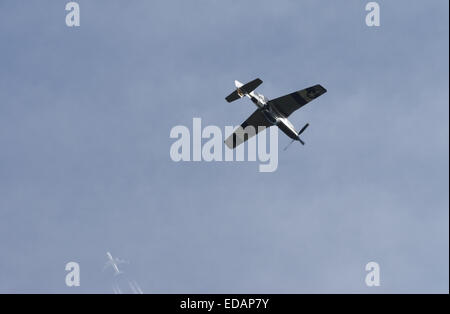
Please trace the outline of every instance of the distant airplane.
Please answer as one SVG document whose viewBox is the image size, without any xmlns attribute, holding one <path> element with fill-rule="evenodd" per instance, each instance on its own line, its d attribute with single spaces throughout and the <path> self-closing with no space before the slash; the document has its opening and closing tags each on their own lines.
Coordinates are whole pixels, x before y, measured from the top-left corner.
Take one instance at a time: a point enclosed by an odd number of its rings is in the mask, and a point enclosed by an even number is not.
<svg viewBox="0 0 450 314">
<path fill-rule="evenodd" d="M 265 128 L 275 125 L 279 127 L 284 133 L 292 139 L 291 143 L 288 146 L 295 141 L 299 141 L 303 145 L 306 143 L 299 137 L 309 125 L 308 122 L 298 133 L 292 124 L 287 118 L 295 111 L 314 99 L 328 91 L 320 85 L 315 85 L 311 87 L 291 93 L 281 97 L 271 100 L 262 95 L 253 91 L 263 82 L 258 78 L 248 83 L 244 84 L 238 81 L 235 81 L 236 90 L 225 98 L 229 103 L 246 96 L 255 104 L 258 108 L 250 117 L 225 140 L 225 143 L 231 150 L 243 143 Z M 254 126 L 254 132 L 246 132 L 245 128 L 249 126 Z"/>
<path fill-rule="evenodd" d="M 113 268 L 115 276 L 116 275 L 122 274 L 118 267 L 118 264 L 126 263 L 126 261 L 121 260 L 117 258 L 113 258 L 110 252 L 105 253 L 107 254 L 108 260 L 104 268 L 105 269 L 109 266 L 111 266 Z"/>
</svg>

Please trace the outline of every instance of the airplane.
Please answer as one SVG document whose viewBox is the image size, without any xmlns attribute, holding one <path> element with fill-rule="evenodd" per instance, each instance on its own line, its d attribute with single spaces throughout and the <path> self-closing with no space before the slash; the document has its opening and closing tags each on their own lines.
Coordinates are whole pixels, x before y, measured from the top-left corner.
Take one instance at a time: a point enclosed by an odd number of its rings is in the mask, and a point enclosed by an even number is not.
<svg viewBox="0 0 450 314">
<path fill-rule="evenodd" d="M 127 262 L 117 258 L 113 258 L 113 257 L 110 252 L 107 252 L 106 254 L 108 258 L 108 260 L 104 268 L 105 269 L 109 266 L 111 266 L 112 267 L 114 271 L 114 275 L 118 275 L 123 273 L 119 270 L 118 265 L 118 264 L 125 263 Z"/>
<path fill-rule="evenodd" d="M 225 140 L 225 144 L 231 149 L 233 149 L 266 128 L 275 125 L 279 127 L 292 140 L 286 148 L 295 141 L 299 141 L 303 146 L 306 143 L 299 137 L 309 125 L 308 123 L 297 132 L 288 118 L 292 113 L 314 99 L 325 93 L 327 90 L 319 84 L 270 100 L 263 95 L 253 91 L 262 84 L 262 80 L 258 78 L 248 83 L 244 84 L 236 80 L 235 82 L 236 90 L 225 98 L 228 103 L 232 102 L 246 96 L 259 108 L 244 122 Z M 250 132 L 245 130 L 247 126 L 252 126 L 255 130 Z"/>
</svg>

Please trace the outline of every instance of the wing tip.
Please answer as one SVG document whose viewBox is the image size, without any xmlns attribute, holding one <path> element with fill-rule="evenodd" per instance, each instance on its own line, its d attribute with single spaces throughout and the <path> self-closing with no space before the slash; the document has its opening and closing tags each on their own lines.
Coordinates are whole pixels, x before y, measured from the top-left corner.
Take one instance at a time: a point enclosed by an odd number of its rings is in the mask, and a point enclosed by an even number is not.
<svg viewBox="0 0 450 314">
<path fill-rule="evenodd" d="M 327 89 L 322 86 L 321 84 L 317 84 L 316 87 L 319 88 L 319 89 L 322 94 L 327 92 Z"/>
</svg>

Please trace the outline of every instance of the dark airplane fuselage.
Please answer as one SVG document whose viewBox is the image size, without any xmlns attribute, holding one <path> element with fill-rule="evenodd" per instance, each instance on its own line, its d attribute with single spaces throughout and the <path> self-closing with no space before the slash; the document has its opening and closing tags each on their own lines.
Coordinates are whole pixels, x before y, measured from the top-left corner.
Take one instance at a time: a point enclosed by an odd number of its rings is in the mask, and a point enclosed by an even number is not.
<svg viewBox="0 0 450 314">
<path fill-rule="evenodd" d="M 275 125 L 279 127 L 288 137 L 295 140 L 299 140 L 298 134 L 291 122 L 285 117 L 263 96 L 255 93 L 256 94 L 250 95 L 250 98 L 255 105 L 261 110 L 265 118 L 271 125 Z"/>
</svg>

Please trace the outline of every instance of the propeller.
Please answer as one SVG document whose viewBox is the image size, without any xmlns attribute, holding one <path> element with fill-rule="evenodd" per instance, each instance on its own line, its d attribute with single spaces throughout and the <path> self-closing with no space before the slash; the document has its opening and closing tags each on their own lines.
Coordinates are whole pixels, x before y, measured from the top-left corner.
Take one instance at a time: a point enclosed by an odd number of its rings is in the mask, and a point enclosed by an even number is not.
<svg viewBox="0 0 450 314">
<path fill-rule="evenodd" d="M 298 132 L 298 136 L 300 136 L 306 129 L 309 125 L 309 123 L 308 123 Z M 306 145 L 304 144 L 306 143 L 299 138 L 298 139 L 302 145 Z"/>
<path fill-rule="evenodd" d="M 298 133 L 298 135 L 297 133 L 298 138 L 297 138 L 302 145 L 305 145 L 305 142 L 299 138 L 299 137 L 306 129 L 309 125 L 309 123 L 307 123 Z M 287 149 L 296 139 L 293 139 L 284 149 L 285 152 Z"/>
</svg>

